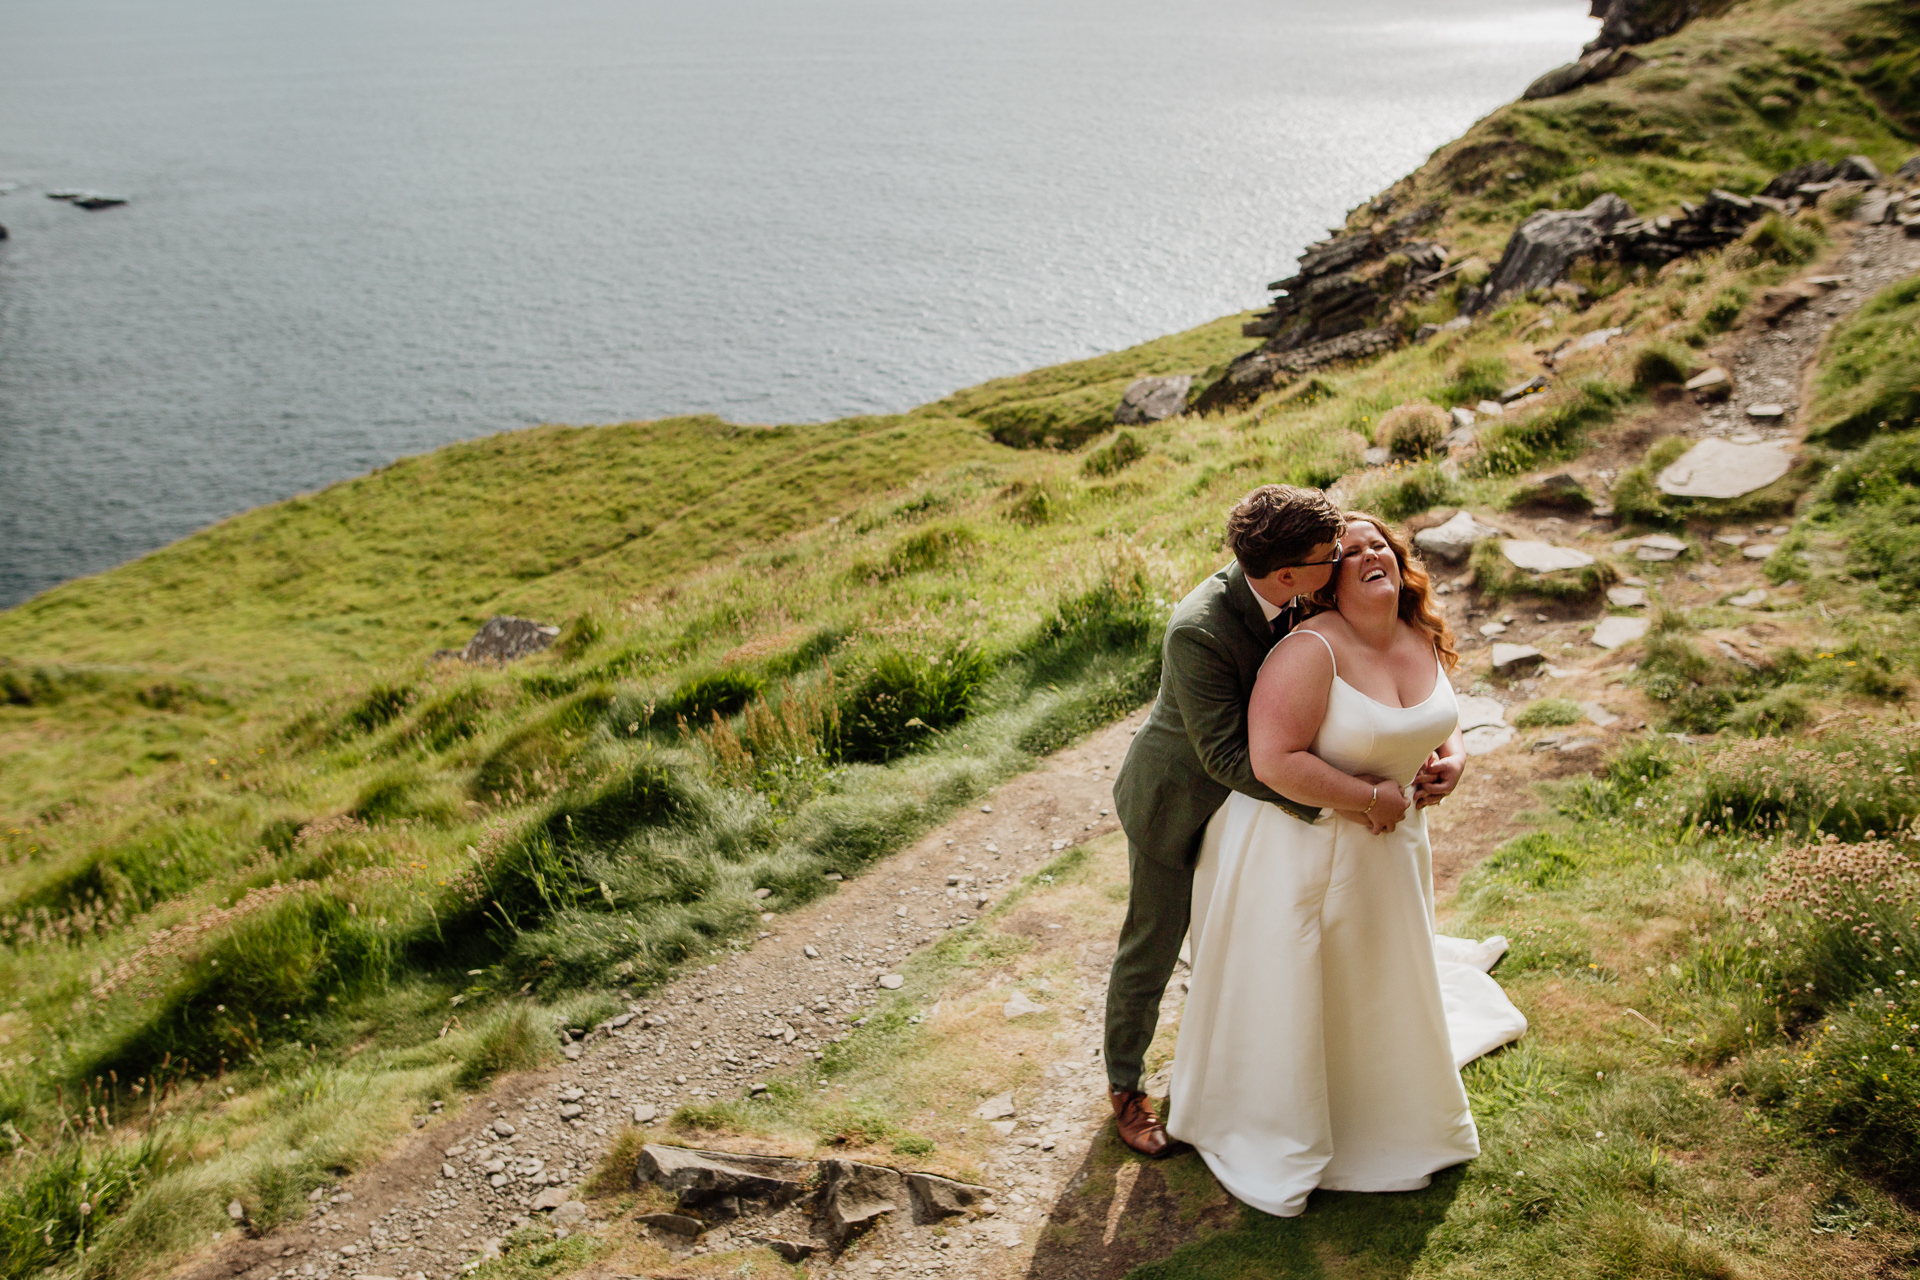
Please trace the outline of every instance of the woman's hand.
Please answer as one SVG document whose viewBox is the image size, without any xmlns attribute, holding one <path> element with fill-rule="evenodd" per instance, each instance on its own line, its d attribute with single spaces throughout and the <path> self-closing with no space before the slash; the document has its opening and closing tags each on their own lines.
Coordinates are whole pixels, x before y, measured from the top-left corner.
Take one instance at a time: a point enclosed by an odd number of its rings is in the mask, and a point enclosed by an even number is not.
<svg viewBox="0 0 1920 1280">
<path fill-rule="evenodd" d="M 1357 775 L 1359 780 L 1373 786 L 1375 790 L 1370 810 L 1337 810 L 1339 816 L 1368 827 L 1372 834 L 1391 832 L 1406 815 L 1408 808 L 1407 796 L 1397 784 L 1390 780 L 1369 775 Z"/>
<path fill-rule="evenodd" d="M 1455 790 L 1462 775 L 1465 759 L 1464 745 L 1460 734 L 1456 732 L 1439 750 L 1432 754 L 1414 781 L 1416 808 L 1424 808 L 1445 798 Z"/>
</svg>

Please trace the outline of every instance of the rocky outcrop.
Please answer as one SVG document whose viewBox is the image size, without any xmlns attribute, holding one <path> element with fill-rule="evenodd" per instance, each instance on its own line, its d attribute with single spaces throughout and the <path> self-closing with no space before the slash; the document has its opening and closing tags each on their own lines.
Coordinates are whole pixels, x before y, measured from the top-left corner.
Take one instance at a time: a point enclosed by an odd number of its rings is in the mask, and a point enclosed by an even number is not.
<svg viewBox="0 0 1920 1280">
<path fill-rule="evenodd" d="M 451 658 L 469 662 L 508 662 L 543 650 L 551 646 L 560 633 L 559 627 L 507 615 L 496 615 L 489 618 L 463 648 L 457 651 L 443 650 L 436 653 L 436 658 Z"/>
<path fill-rule="evenodd" d="M 1227 373 L 1207 388 L 1196 400 L 1193 408 L 1199 412 L 1213 411 L 1251 400 L 1270 389 L 1284 386 L 1308 371 L 1381 354 L 1398 346 L 1400 335 L 1390 328 L 1360 330 L 1292 350 L 1276 351 L 1261 347 L 1238 358 L 1229 365 Z"/>
<path fill-rule="evenodd" d="M 1590 16 L 1602 19 L 1602 27 L 1598 36 L 1586 46 L 1586 52 L 1640 44 L 1672 34 L 1693 19 L 1725 5 L 1706 3 L 1701 0 L 1591 0 Z"/>
<path fill-rule="evenodd" d="M 1642 65 L 1645 61 L 1629 50 L 1601 48 L 1586 54 L 1576 61 L 1554 69 L 1537 78 L 1522 94 L 1523 99 L 1534 100 L 1558 96 L 1584 84 L 1595 83 L 1626 73 Z"/>
<path fill-rule="evenodd" d="M 1617 225 L 1606 238 L 1610 252 L 1623 260 L 1659 266 L 1684 255 L 1722 246 L 1738 238 L 1752 222 L 1771 211 L 1781 211 L 1781 206 L 1767 198 L 1747 198 L 1715 188 L 1700 205 L 1682 201 L 1680 215 L 1628 220 Z"/>
<path fill-rule="evenodd" d="M 1615 194 L 1605 193 L 1580 210 L 1541 210 L 1530 216 L 1514 231 L 1488 282 L 1470 301 L 1463 298 L 1463 311 L 1476 312 L 1506 296 L 1549 287 L 1561 279 L 1577 258 L 1597 255 L 1613 228 L 1634 218 L 1632 207 Z"/>
<path fill-rule="evenodd" d="M 1114 422 L 1121 425 L 1138 425 L 1161 421 L 1182 413 L 1186 406 L 1186 398 L 1193 381 L 1192 375 L 1139 378 L 1128 386 L 1114 415 Z"/>
</svg>

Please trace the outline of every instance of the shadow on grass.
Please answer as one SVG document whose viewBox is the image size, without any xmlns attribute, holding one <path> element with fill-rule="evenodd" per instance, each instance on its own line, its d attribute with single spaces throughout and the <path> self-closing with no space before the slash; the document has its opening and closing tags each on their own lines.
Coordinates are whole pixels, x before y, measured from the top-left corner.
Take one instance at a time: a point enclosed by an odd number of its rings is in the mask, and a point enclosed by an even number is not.
<svg viewBox="0 0 1920 1280">
<path fill-rule="evenodd" d="M 1159 1162 L 1141 1160 L 1125 1149 L 1110 1125 L 1093 1146 L 1045 1225 L 1026 1280 L 1288 1280 L 1355 1275 L 1384 1280 L 1410 1275 L 1461 1189 L 1464 1165 L 1440 1172 L 1423 1192 L 1392 1194 L 1314 1193 L 1303 1216 L 1283 1220 L 1241 1205 L 1221 1188 L 1192 1150 Z"/>
</svg>

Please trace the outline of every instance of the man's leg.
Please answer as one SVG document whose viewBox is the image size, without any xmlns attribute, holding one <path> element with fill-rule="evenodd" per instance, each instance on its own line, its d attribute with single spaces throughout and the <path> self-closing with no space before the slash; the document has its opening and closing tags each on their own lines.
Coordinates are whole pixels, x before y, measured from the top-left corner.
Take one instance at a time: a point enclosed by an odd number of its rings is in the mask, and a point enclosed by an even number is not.
<svg viewBox="0 0 1920 1280">
<path fill-rule="evenodd" d="M 1140 1091 L 1144 1060 L 1157 1028 L 1161 998 L 1174 969 L 1189 922 L 1193 875 L 1190 869 L 1170 868 L 1144 857 L 1129 841 L 1130 899 L 1111 973 L 1106 1005 L 1105 1050 L 1111 1090 L 1130 1093 Z"/>
</svg>

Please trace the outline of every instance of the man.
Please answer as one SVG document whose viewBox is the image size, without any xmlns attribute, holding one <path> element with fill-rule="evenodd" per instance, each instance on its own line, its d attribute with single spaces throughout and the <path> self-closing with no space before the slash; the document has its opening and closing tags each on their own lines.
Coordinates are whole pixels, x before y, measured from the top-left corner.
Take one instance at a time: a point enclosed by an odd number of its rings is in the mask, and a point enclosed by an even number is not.
<svg viewBox="0 0 1920 1280">
<path fill-rule="evenodd" d="M 1160 1003 L 1188 927 L 1194 870 L 1206 824 L 1233 790 L 1274 803 L 1311 822 L 1320 812 L 1280 797 L 1254 777 L 1249 762 L 1247 707 L 1259 669 L 1274 643 L 1292 627 L 1296 598 L 1324 589 L 1334 573 L 1343 523 L 1339 512 L 1321 491 L 1267 484 L 1247 495 L 1228 517 L 1227 541 L 1236 561 L 1200 584 L 1175 608 L 1163 641 L 1163 675 L 1155 708 L 1133 741 L 1114 786 L 1116 809 L 1129 842 L 1130 898 L 1108 987 L 1105 1039 L 1111 1101 L 1122 1140 L 1146 1156 L 1166 1155 L 1170 1140 L 1140 1087 L 1144 1059 L 1157 1027 Z"/>
</svg>

